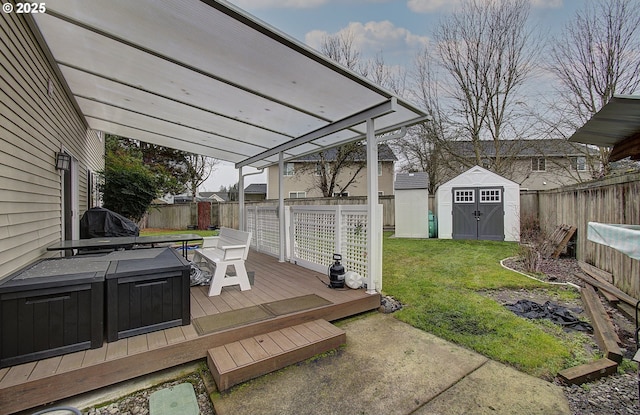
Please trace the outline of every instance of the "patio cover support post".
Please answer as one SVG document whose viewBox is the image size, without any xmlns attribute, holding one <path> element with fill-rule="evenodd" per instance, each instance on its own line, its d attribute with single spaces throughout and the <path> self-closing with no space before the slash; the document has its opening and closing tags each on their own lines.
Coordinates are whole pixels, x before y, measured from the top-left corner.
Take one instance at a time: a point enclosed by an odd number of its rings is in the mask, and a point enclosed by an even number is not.
<svg viewBox="0 0 640 415">
<path fill-rule="evenodd" d="M 368 271 L 367 284 L 367 294 L 374 294 L 377 292 L 375 284 L 381 271 L 379 268 L 379 257 L 378 246 L 379 230 L 381 226 L 379 222 L 378 207 L 378 147 L 376 138 L 373 117 L 366 120 L 367 133 L 366 131 L 367 139 L 366 147 L 367 157 L 367 186 L 368 218 L 367 241 L 367 267 Z"/>
<path fill-rule="evenodd" d="M 285 209 L 284 202 L 284 154 L 281 150 L 279 153 L 279 163 L 278 192 L 278 196 L 279 202 L 278 206 L 279 232 L 279 262 L 285 262 L 285 254 L 286 244 L 285 246 L 286 236 Z"/>
<path fill-rule="evenodd" d="M 244 231 L 246 227 L 245 222 L 244 189 L 244 177 L 242 171 L 244 167 L 239 167 L 239 179 L 238 183 L 239 203 L 239 230 Z"/>
</svg>

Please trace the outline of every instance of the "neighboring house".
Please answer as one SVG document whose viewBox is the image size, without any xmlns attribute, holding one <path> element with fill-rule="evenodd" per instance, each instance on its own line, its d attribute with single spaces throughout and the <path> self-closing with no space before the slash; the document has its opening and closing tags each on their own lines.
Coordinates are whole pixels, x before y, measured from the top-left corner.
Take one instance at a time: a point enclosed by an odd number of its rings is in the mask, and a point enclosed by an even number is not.
<svg viewBox="0 0 640 415">
<path fill-rule="evenodd" d="M 45 251 L 48 245 L 62 240 L 79 238 L 79 219 L 87 209 L 99 204 L 97 188 L 98 180 L 97 172 L 104 168 L 104 138 L 102 134 L 89 129 L 65 91 L 64 83 L 58 77 L 58 68 L 53 68 L 47 58 L 48 52 L 42 49 L 23 15 L 15 13 L 2 13 L 3 43 L 2 72 L 3 86 L 0 90 L 1 113 L 0 152 L 0 280 L 35 260 L 60 254 Z M 56 161 L 59 153 L 68 154 L 71 159 L 69 170 L 56 169 Z"/>
<path fill-rule="evenodd" d="M 323 195 L 317 184 L 317 176 L 316 169 L 320 164 L 320 158 L 316 153 L 308 156 L 286 162 L 284 176 L 284 198 L 322 197 Z M 380 144 L 378 150 L 378 195 L 393 195 L 394 168 L 397 158 L 389 146 L 385 144 Z M 339 175 L 339 179 L 333 196 L 337 197 L 344 196 L 367 196 L 366 166 L 358 173 L 354 182 L 344 189 L 346 182 L 353 176 L 354 167 L 344 168 Z M 278 199 L 278 187 L 279 167 L 276 165 L 268 167 L 267 172 L 268 181 L 267 186 L 267 199 Z M 329 163 L 335 159 L 335 149 L 328 149 L 325 158 Z M 362 155 L 364 161 L 365 153 L 363 150 Z"/>
<path fill-rule="evenodd" d="M 218 202 L 220 203 L 227 202 L 230 200 L 227 192 L 200 192 L 199 194 L 201 199 L 213 202 Z"/>
<path fill-rule="evenodd" d="M 541 139 L 539 140 L 504 140 L 500 142 L 499 153 L 503 162 L 500 171 L 496 167 L 496 149 L 493 141 L 482 141 L 480 151 L 483 156 L 482 167 L 495 172 L 506 178 L 519 184 L 522 190 L 543 190 L 556 188 L 592 179 L 594 172 L 599 171 L 599 164 L 594 164 L 595 156 L 598 151 L 585 145 L 570 142 L 564 139 Z M 449 180 L 476 163 L 474 148 L 471 141 L 448 142 L 448 150 L 452 155 L 447 159 L 448 170 L 445 174 L 445 180 Z"/>
<path fill-rule="evenodd" d="M 245 195 L 245 201 L 256 201 L 265 200 L 267 195 L 267 184 L 265 183 L 259 184 L 251 184 L 246 187 L 244 191 Z"/>
<path fill-rule="evenodd" d="M 226 202 L 230 200 L 227 192 L 199 192 L 196 198 L 196 202 Z M 170 196 L 170 200 L 165 199 L 167 203 L 176 204 L 191 203 L 194 201 L 192 196 L 186 193 L 182 193 L 184 194 Z"/>
</svg>

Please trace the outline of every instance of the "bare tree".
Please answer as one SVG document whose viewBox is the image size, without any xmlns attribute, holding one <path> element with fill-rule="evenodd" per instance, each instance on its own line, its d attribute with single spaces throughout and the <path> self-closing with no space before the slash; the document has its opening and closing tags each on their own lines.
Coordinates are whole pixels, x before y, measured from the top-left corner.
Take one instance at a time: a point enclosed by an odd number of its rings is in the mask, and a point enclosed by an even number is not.
<svg viewBox="0 0 640 415">
<path fill-rule="evenodd" d="M 419 171 L 427 172 L 429 176 L 429 193 L 434 194 L 437 187 L 445 181 L 443 165 L 445 160 L 442 155 L 442 151 L 446 138 L 446 119 L 440 104 L 438 93 L 438 83 L 435 69 L 435 60 L 426 46 L 416 55 L 411 76 L 413 82 L 411 90 L 415 101 L 419 103 L 429 117 L 429 121 L 420 124 L 410 128 L 405 138 L 388 143 L 400 155 L 403 162 L 401 169 L 406 172 Z"/>
<path fill-rule="evenodd" d="M 184 157 L 184 162 L 186 166 L 186 176 L 188 179 L 188 186 L 194 201 L 196 200 L 197 190 L 200 185 L 206 181 L 215 168 L 219 161 L 215 159 L 202 155 L 187 153 Z"/>
<path fill-rule="evenodd" d="M 640 4 L 636 0 L 603 0 L 597 3 L 587 3 L 584 9 L 577 12 L 573 20 L 567 24 L 559 37 L 555 39 L 550 55 L 551 63 L 549 67 L 560 83 L 558 113 L 561 118 L 559 129 L 571 134 L 585 123 L 596 113 L 616 94 L 630 94 L 638 90 L 640 82 Z M 609 148 L 600 148 L 599 161 L 601 168 L 600 174 L 605 175 L 609 173 Z"/>
<path fill-rule="evenodd" d="M 472 142 L 474 156 L 471 162 L 461 158 L 459 162 L 483 165 L 486 158 L 491 157 L 491 169 L 500 174 L 508 173 L 513 164 L 509 147 L 500 142 L 505 139 L 517 139 L 523 135 L 518 123 L 520 107 L 516 104 L 522 100 L 521 90 L 526 81 L 532 74 L 538 43 L 527 27 L 530 5 L 527 0 L 498 0 L 494 1 L 470 0 L 461 4 L 461 8 L 440 23 L 435 32 L 439 61 L 449 78 L 445 85 L 445 90 L 452 101 L 450 110 L 452 125 L 457 131 L 455 136 Z M 493 141 L 493 148 L 489 157 L 486 153 L 487 147 L 483 140 Z M 455 156 L 456 152 L 451 152 L 449 156 Z"/>
<path fill-rule="evenodd" d="M 357 176 L 366 166 L 366 147 L 359 143 L 350 143 L 331 149 L 329 149 L 308 157 L 308 162 L 299 164 L 301 171 L 304 170 L 314 178 L 313 186 L 321 191 L 324 197 L 332 197 L 336 194 L 341 194 L 346 192 L 350 186 L 357 182 Z"/>
<path fill-rule="evenodd" d="M 336 62 L 351 70 L 358 71 L 362 74 L 361 59 L 361 55 L 360 51 L 356 49 L 354 45 L 355 37 L 352 31 L 347 31 L 332 35 L 326 35 L 323 39 L 320 49 L 321 53 Z"/>
<path fill-rule="evenodd" d="M 345 193 L 350 186 L 356 183 L 358 174 L 366 167 L 366 147 L 361 143 L 349 143 L 333 149 L 329 149 L 308 157 L 305 163 L 298 163 L 299 168 L 311 174 L 314 179 L 313 188 L 321 191 L 324 197 L 332 197 L 336 194 Z M 354 46 L 355 38 L 353 32 L 347 31 L 333 35 L 325 36 L 320 49 L 323 54 L 335 61 L 369 79 L 381 86 L 391 90 L 399 95 L 403 95 L 406 85 L 406 72 L 400 69 L 394 71 L 386 65 L 381 53 L 377 54 L 375 59 L 367 61 L 361 60 L 361 52 Z"/>
</svg>

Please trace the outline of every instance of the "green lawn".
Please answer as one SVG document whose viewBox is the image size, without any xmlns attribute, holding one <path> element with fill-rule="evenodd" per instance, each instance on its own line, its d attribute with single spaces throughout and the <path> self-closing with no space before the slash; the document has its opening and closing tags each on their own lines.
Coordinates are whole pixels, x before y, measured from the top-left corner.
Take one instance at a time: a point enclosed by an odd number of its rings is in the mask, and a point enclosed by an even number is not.
<svg viewBox="0 0 640 415">
<path fill-rule="evenodd" d="M 587 356 L 583 344 L 589 339 L 581 334 L 567 334 L 551 323 L 535 322 L 518 317 L 492 299 L 480 294 L 479 291 L 509 288 L 560 290 L 502 268 L 498 262 L 502 259 L 515 255 L 518 247 L 515 243 L 485 241 L 433 240 L 418 240 L 390 238 L 386 232 L 384 242 L 383 292 L 401 301 L 406 306 L 396 314 L 397 318 L 425 331 L 467 347 L 495 360 L 512 365 L 521 371 L 550 380 L 559 370 L 592 360 L 594 356 Z"/>
</svg>

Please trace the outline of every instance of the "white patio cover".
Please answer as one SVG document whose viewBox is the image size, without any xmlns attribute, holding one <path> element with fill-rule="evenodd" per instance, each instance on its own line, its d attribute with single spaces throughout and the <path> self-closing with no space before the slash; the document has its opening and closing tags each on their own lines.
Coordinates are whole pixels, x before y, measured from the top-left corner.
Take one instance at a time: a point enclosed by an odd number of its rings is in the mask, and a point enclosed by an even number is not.
<svg viewBox="0 0 640 415">
<path fill-rule="evenodd" d="M 640 225 L 608 224 L 593 222 L 588 222 L 587 233 L 587 239 L 593 242 L 608 246 L 621 252 L 634 259 L 640 260 Z"/>
<path fill-rule="evenodd" d="M 261 168 L 278 162 L 278 152 L 284 151 L 284 160 L 295 158 L 346 142 L 365 138 L 367 118 L 375 119 L 376 134 L 387 132 L 424 120 L 425 115 L 420 109 L 327 59 L 316 52 L 224 1 L 212 0 L 57 0 L 46 3 L 46 14 L 33 14 L 33 20 L 80 111 L 90 128 L 236 163 L 236 168 L 246 165 Z"/>
</svg>

